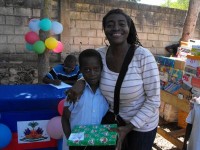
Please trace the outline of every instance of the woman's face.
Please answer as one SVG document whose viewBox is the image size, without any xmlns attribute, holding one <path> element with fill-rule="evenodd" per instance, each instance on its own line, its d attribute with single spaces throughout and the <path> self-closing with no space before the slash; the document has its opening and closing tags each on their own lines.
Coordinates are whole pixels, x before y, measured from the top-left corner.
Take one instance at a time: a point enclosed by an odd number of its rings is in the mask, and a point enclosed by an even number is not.
<svg viewBox="0 0 200 150">
<path fill-rule="evenodd" d="M 124 16 L 120 14 L 111 14 L 111 15 L 107 17 L 105 24 L 105 26 L 104 31 L 107 38 L 111 45 L 112 44 L 121 44 L 125 42 L 127 42 L 127 40 L 129 32 L 129 27 L 127 23 L 127 21 L 125 17 L 126 16 Z"/>
</svg>

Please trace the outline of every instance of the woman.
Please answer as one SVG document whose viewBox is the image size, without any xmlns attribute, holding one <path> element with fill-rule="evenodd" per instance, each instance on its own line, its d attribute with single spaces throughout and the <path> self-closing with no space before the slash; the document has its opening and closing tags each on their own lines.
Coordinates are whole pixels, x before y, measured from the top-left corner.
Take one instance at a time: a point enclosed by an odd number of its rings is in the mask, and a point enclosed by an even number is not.
<svg viewBox="0 0 200 150">
<path fill-rule="evenodd" d="M 156 62 L 153 56 L 150 51 L 142 47 L 138 39 L 137 34 L 134 23 L 131 18 L 127 15 L 120 9 L 113 9 L 106 14 L 103 19 L 103 27 L 106 37 L 111 45 L 98 49 L 102 57 L 103 65 L 103 70 L 101 75 L 100 88 L 103 94 L 107 99 L 110 106 L 110 111 L 114 112 L 113 111 L 113 107 L 114 101 L 113 102 L 115 84 L 117 79 L 123 62 L 126 54 L 130 46 L 134 45 L 135 49 L 135 53 L 131 62 L 129 65 L 128 70 L 124 79 L 121 87 L 120 98 L 119 114 L 126 122 L 126 126 L 121 126 L 114 130 L 118 132 L 119 138 L 116 147 L 117 150 L 125 149 L 128 150 L 151 150 L 156 135 L 159 118 L 160 94 L 160 84 L 159 73 Z M 84 84 L 84 80 L 77 82 L 75 86 L 69 91 L 68 95 L 69 99 L 75 99 L 81 94 Z M 128 148 L 122 148 L 122 143 L 126 137 L 128 144 Z"/>
</svg>

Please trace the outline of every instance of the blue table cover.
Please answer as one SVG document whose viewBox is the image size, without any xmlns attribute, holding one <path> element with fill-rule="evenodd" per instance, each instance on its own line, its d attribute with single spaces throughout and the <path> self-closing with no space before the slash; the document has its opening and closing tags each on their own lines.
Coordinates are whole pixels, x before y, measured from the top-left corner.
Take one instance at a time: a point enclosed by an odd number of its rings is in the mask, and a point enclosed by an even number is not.
<svg viewBox="0 0 200 150">
<path fill-rule="evenodd" d="M 25 111 L 50 109 L 57 109 L 58 104 L 61 99 L 65 98 L 65 94 L 63 93 L 68 89 L 58 89 L 50 85 L 40 84 L 36 84 L 38 85 L 0 85 L 0 112 L 9 111 Z"/>
</svg>

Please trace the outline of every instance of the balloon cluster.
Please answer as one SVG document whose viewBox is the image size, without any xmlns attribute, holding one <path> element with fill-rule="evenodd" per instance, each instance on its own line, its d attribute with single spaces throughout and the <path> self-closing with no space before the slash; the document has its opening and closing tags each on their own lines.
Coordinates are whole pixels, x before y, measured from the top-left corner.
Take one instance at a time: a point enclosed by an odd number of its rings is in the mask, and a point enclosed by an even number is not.
<svg viewBox="0 0 200 150">
<path fill-rule="evenodd" d="M 35 53 L 40 54 L 44 53 L 44 52 L 47 47 L 50 51 L 51 50 L 56 53 L 60 53 L 62 52 L 64 48 L 63 44 L 59 41 L 57 41 L 54 37 L 50 37 L 45 40 L 43 43 L 42 39 L 41 41 L 37 32 L 40 30 L 46 31 L 50 31 L 51 35 L 56 35 L 62 33 L 63 29 L 63 28 L 62 24 L 56 21 L 52 21 L 47 18 L 45 18 L 41 20 L 37 19 L 31 19 L 29 22 L 29 29 L 32 31 L 27 32 L 24 37 L 26 42 L 26 48 L 27 50 L 37 52 Z"/>
<path fill-rule="evenodd" d="M 65 99 L 62 99 L 58 104 L 57 109 L 60 116 L 57 116 L 50 119 L 47 125 L 47 132 L 51 138 L 56 139 L 60 139 L 62 138 L 64 133 L 63 132 L 61 121 L 61 117 L 63 112 L 64 103 Z"/>
</svg>

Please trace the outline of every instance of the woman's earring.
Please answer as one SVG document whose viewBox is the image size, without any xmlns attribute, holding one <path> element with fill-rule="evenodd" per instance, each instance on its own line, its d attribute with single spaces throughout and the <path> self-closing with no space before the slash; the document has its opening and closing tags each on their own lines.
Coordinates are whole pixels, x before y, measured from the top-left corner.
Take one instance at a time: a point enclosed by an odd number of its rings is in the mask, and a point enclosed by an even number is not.
<svg viewBox="0 0 200 150">
<path fill-rule="evenodd" d="M 106 41 L 107 41 L 107 37 L 105 37 L 104 42 L 107 47 L 108 47 L 108 45 Z"/>
</svg>

